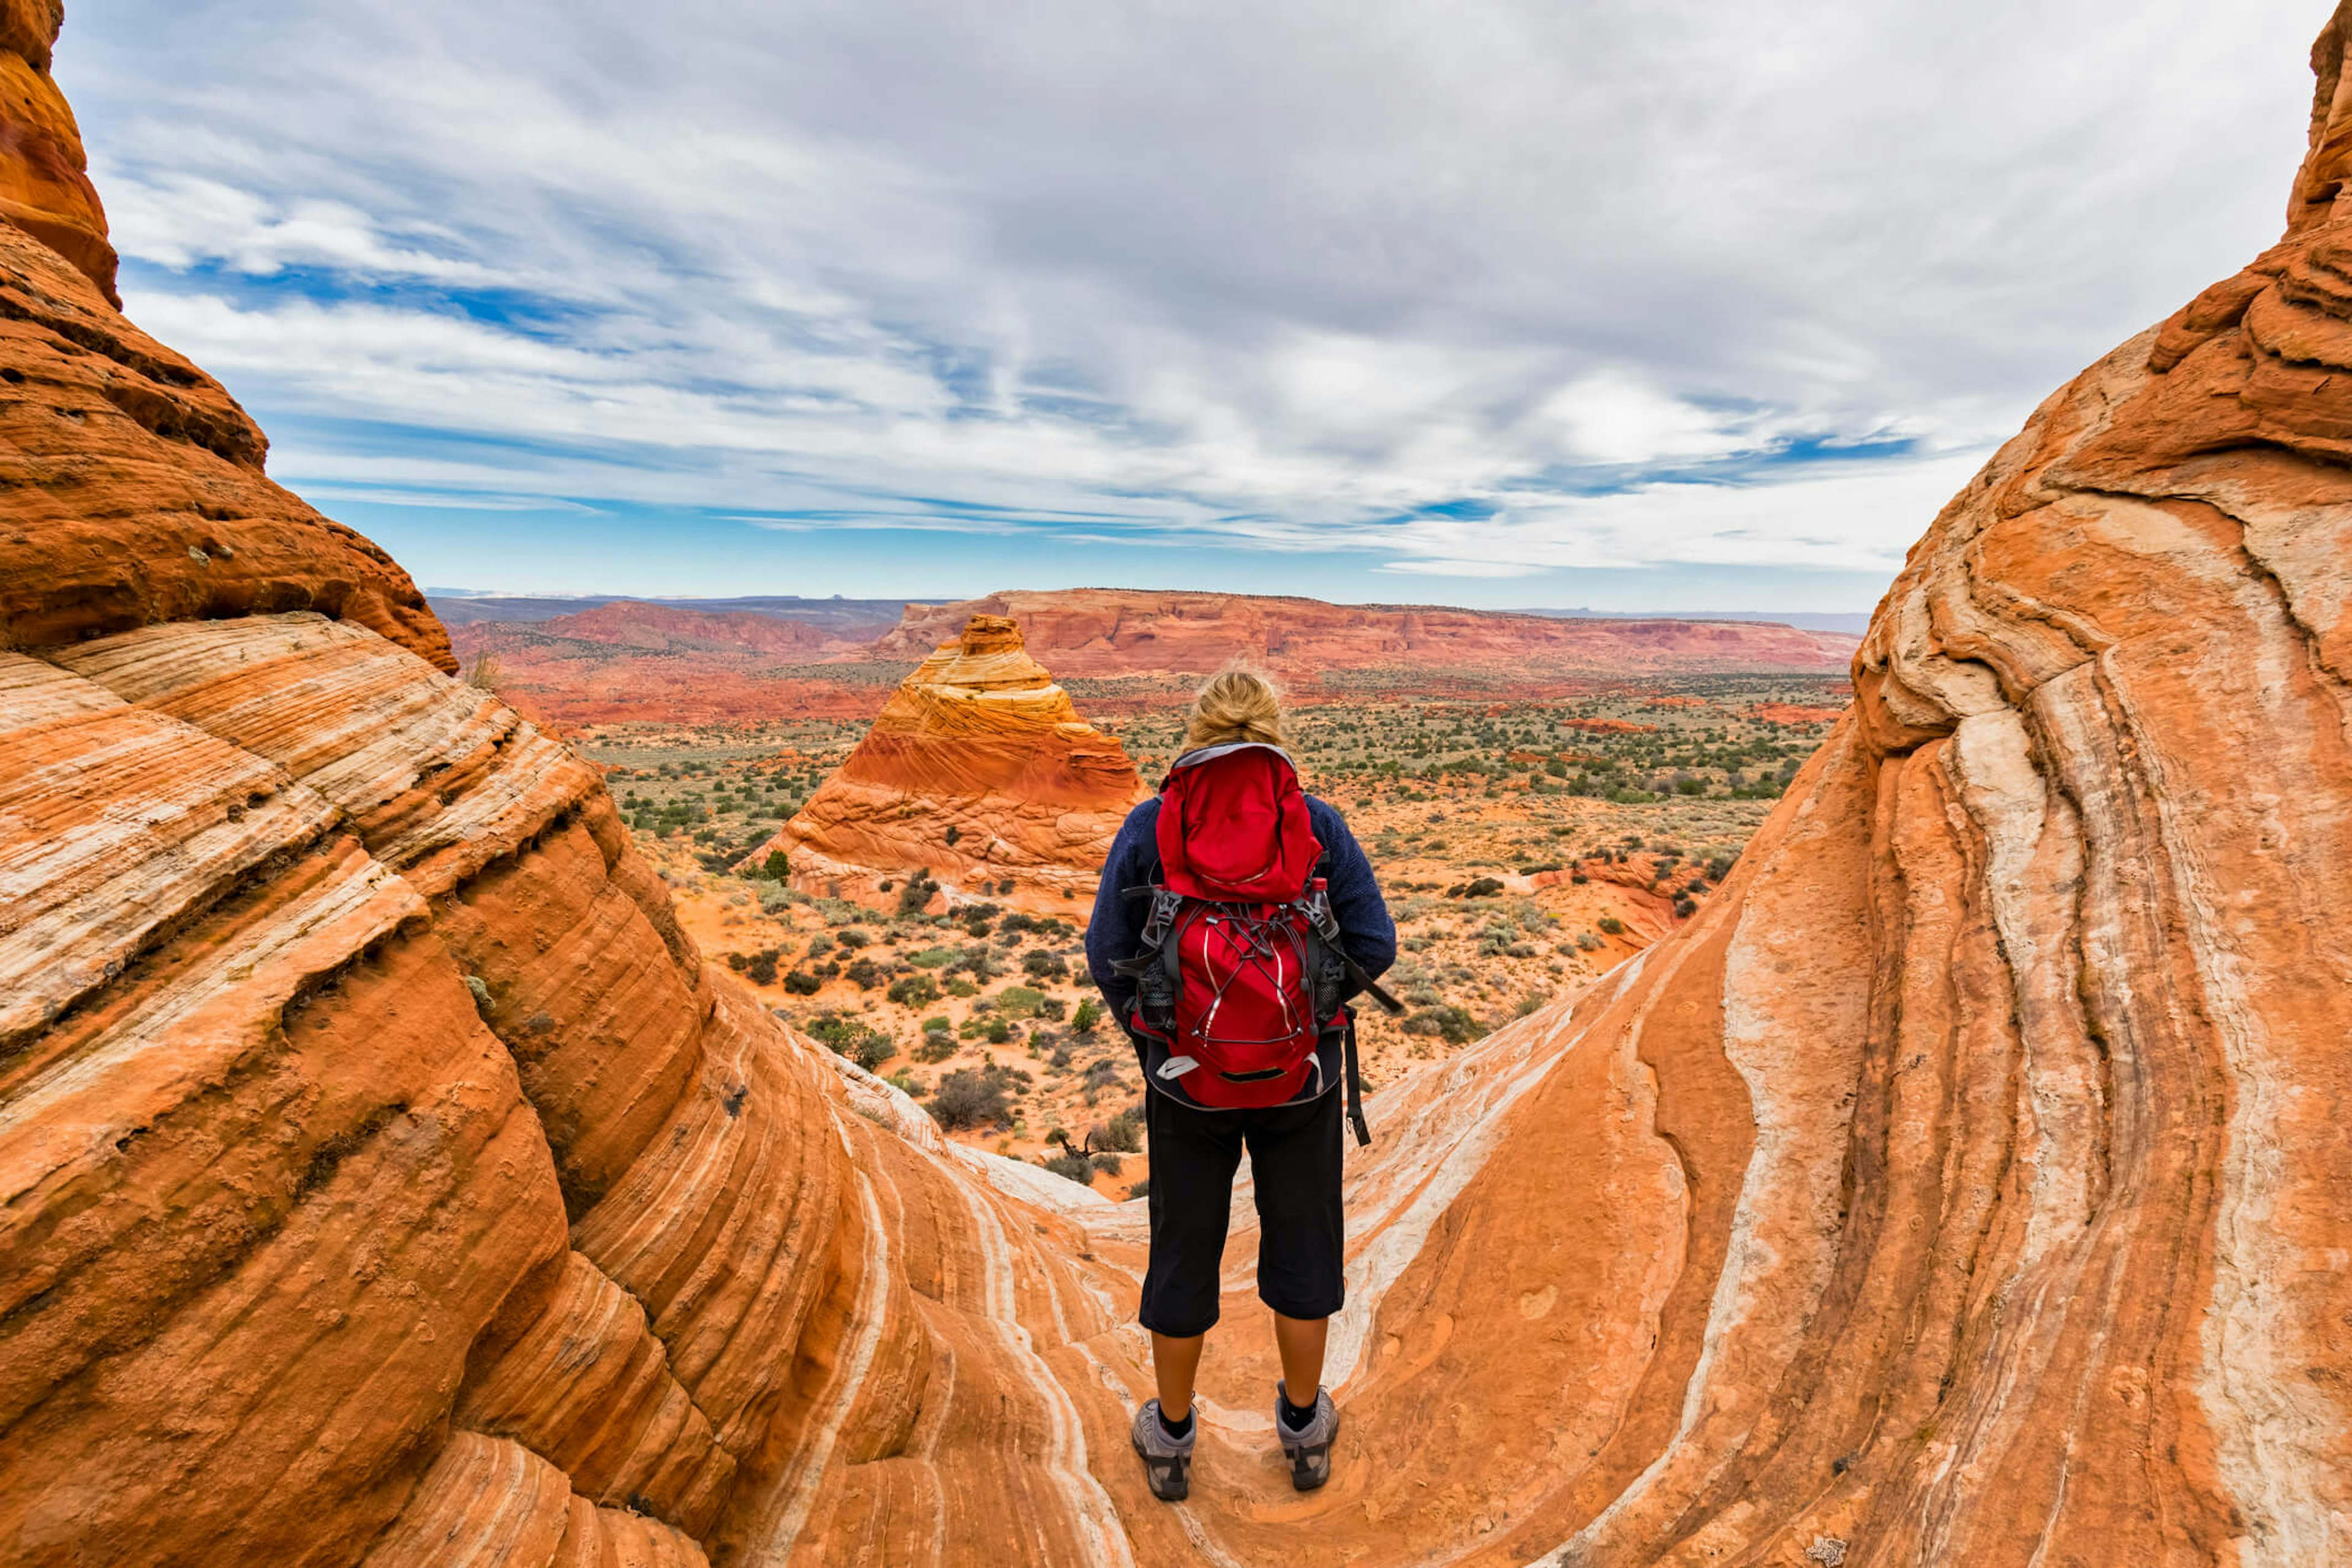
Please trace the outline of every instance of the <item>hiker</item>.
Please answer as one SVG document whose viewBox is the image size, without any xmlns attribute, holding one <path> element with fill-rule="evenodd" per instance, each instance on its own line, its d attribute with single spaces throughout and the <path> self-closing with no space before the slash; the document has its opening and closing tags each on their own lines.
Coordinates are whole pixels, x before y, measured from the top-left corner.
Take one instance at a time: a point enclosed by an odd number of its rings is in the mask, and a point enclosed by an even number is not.
<svg viewBox="0 0 2352 1568">
<path fill-rule="evenodd" d="M 1260 1226 L 1258 1295 L 1272 1311 L 1283 1373 L 1276 1391 L 1276 1433 L 1301 1492 L 1328 1481 L 1339 1414 L 1320 1382 L 1328 1317 L 1343 1305 L 1342 1098 L 1360 1142 L 1366 1142 L 1349 999 L 1366 990 L 1393 1007 L 1373 982 L 1395 959 L 1395 930 L 1368 860 L 1336 808 L 1300 791 L 1274 689 L 1258 674 L 1229 668 L 1199 689 L 1180 754 L 1156 796 L 1131 810 L 1108 858 L 1086 941 L 1090 973 L 1137 1048 L 1146 1082 L 1150 1247 L 1139 1317 L 1151 1340 L 1158 1394 L 1137 1412 L 1131 1436 L 1156 1498 L 1185 1499 L 1197 1430 L 1192 1394 L 1206 1332 L 1219 1320 L 1221 1271 L 1234 1174 L 1247 1147 Z"/>
</svg>

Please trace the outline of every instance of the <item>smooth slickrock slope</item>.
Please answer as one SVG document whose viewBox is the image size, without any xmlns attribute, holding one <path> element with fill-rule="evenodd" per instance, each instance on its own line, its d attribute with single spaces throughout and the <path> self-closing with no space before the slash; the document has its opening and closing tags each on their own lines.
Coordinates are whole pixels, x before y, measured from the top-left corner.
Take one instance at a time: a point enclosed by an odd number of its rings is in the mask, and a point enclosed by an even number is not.
<svg viewBox="0 0 2352 1568">
<path fill-rule="evenodd" d="M 849 757 L 754 860 L 779 847 L 788 853 L 794 887 L 870 902 L 889 902 L 894 895 L 880 886 L 919 869 L 939 882 L 946 902 L 980 899 L 1086 921 L 1103 863 L 1127 810 L 1149 794 L 1119 742 L 1082 721 L 1064 689 L 1026 652 L 1017 623 L 1002 616 L 974 616 L 905 679 Z"/>
<path fill-rule="evenodd" d="M 1700 915 L 1601 983 L 1375 1100 L 1376 1147 L 1351 1163 L 1350 1299 L 1332 1338 L 1343 1425 L 1332 1485 L 1296 1497 L 1268 1441 L 1272 1362 L 1238 1222 L 1192 1503 L 1153 1503 L 1124 1449 L 1124 1414 L 1149 1382 L 1129 1309 L 1143 1217 L 1037 1171 L 947 1144 L 897 1091 L 796 1038 L 697 955 L 589 766 L 446 668 L 446 645 L 397 567 L 264 479 L 259 437 L 218 387 L 121 321 L 85 247 L 0 223 L 0 1563 L 32 1564 L 1585 1564 L 2325 1565 L 2352 1561 L 2352 947 L 2339 889 L 2352 856 L 2352 574 L 2351 0 L 2320 39 L 2312 141 L 2282 244 L 2062 390 L 1929 528 L 1862 647 L 1854 706 Z M 37 78 L 55 12 L 0 0 L 0 49 Z M 62 103 L 41 99 L 45 141 L 9 122 L 0 165 L 66 144 Z"/>
</svg>

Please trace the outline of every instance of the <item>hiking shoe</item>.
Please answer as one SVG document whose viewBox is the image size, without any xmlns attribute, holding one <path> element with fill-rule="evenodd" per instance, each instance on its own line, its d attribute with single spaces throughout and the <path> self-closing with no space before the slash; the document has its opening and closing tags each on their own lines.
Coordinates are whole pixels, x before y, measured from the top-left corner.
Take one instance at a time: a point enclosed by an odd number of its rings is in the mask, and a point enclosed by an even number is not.
<svg viewBox="0 0 2352 1568">
<path fill-rule="evenodd" d="M 1189 1493 L 1189 1468 L 1198 1435 L 1197 1414 L 1192 1427 L 1181 1439 L 1170 1436 L 1161 1419 L 1161 1406 L 1157 1397 L 1147 1401 L 1135 1416 L 1131 1430 L 1132 1446 L 1144 1463 L 1150 1488 L 1155 1498 L 1166 1501 L 1184 1500 Z"/>
<path fill-rule="evenodd" d="M 1283 1451 L 1291 1462 L 1294 1489 L 1301 1492 L 1317 1489 L 1328 1482 L 1330 1473 L 1330 1449 L 1339 1425 L 1336 1408 L 1328 1390 L 1319 1388 L 1309 1419 L 1303 1428 L 1293 1427 L 1285 1417 L 1286 1394 L 1279 1381 L 1274 1425 Z"/>
</svg>

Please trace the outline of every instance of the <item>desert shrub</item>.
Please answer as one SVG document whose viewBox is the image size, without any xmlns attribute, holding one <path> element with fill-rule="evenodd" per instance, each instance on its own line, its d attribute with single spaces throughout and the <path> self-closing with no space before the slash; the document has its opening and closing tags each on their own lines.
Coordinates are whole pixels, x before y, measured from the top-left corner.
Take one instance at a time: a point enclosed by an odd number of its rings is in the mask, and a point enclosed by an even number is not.
<svg viewBox="0 0 2352 1568">
<path fill-rule="evenodd" d="M 1404 1021 L 1402 1027 L 1407 1034 L 1438 1037 L 1451 1044 L 1466 1044 L 1486 1032 L 1475 1017 L 1458 1005 L 1441 1005 L 1419 1009 Z"/>
<path fill-rule="evenodd" d="M 955 954 L 954 950 L 947 948 L 929 948 L 908 955 L 908 962 L 913 966 L 923 969 L 941 968 L 953 961 Z"/>
<path fill-rule="evenodd" d="M 1042 1162 L 1044 1168 L 1069 1180 L 1083 1184 L 1091 1184 L 1095 1168 L 1094 1163 L 1083 1155 L 1067 1152 Z"/>
<path fill-rule="evenodd" d="M 1465 898 L 1485 898 L 1497 896 L 1504 890 L 1502 882 L 1491 877 L 1479 877 L 1462 886 L 1460 896 Z"/>
<path fill-rule="evenodd" d="M 1015 910 L 1004 914 L 998 923 L 999 933 L 1024 933 L 1034 931 L 1037 926 L 1036 919 L 1022 911 Z"/>
<path fill-rule="evenodd" d="M 799 995 L 814 995 L 820 990 L 822 982 L 817 975 L 804 969 L 795 968 L 783 975 L 783 985 L 788 994 Z"/>
<path fill-rule="evenodd" d="M 819 959 L 831 951 L 834 945 L 832 938 L 824 932 L 818 932 L 810 938 L 806 950 L 806 955 L 812 959 Z"/>
<path fill-rule="evenodd" d="M 791 871 L 788 853 L 781 848 L 770 851 L 760 869 L 760 874 L 768 879 L 780 882 L 784 880 Z"/>
<path fill-rule="evenodd" d="M 1039 1004 L 1038 1016 L 1043 1018 L 1055 1021 L 1062 1021 L 1067 1011 L 1067 1004 L 1061 998 L 1048 995 L 1043 998 Z"/>
<path fill-rule="evenodd" d="M 1675 792 L 1685 796 L 1695 796 L 1704 795 L 1707 787 L 1707 782 L 1702 778 L 1687 777 L 1675 780 Z"/>
<path fill-rule="evenodd" d="M 1673 907 L 1674 913 L 1679 918 L 1688 918 L 1696 911 L 1697 906 L 1695 900 L 1686 896 L 1675 898 Z"/>
<path fill-rule="evenodd" d="M 780 953 L 777 949 L 770 948 L 761 951 L 751 957 L 744 969 L 745 975 L 756 984 L 766 986 L 776 983 Z"/>
<path fill-rule="evenodd" d="M 1123 1160 L 1118 1152 L 1097 1152 L 1091 1158 L 1092 1168 L 1106 1174 L 1117 1176 L 1123 1173 Z"/>
<path fill-rule="evenodd" d="M 1056 1072 L 1065 1071 L 1070 1067 L 1072 1060 L 1072 1050 L 1067 1045 L 1057 1045 L 1048 1059 L 1048 1067 Z"/>
<path fill-rule="evenodd" d="M 931 1096 L 930 1114 L 942 1129 L 951 1131 L 988 1125 L 1009 1128 L 1013 1117 L 1008 1097 L 1014 1083 L 1010 1073 L 1001 1067 L 992 1065 L 980 1068 L 960 1068 L 943 1075 Z"/>
<path fill-rule="evenodd" d="M 861 927 L 851 926 L 837 931 L 835 934 L 835 940 L 845 949 L 853 950 L 866 946 L 873 940 L 871 934 Z"/>
<path fill-rule="evenodd" d="M 1081 1036 L 1090 1034 L 1097 1026 L 1102 1016 L 1102 1008 L 1097 1001 L 1090 998 L 1079 1002 L 1070 1018 L 1070 1027 Z"/>
<path fill-rule="evenodd" d="M 1602 916 L 1595 922 L 1602 932 L 1611 935 L 1622 935 L 1625 929 L 1622 920 L 1613 916 Z"/>
<path fill-rule="evenodd" d="M 1710 881 L 1719 883 L 1729 875 L 1735 863 L 1735 857 L 1718 855 L 1708 860 L 1706 867 L 1706 875 Z"/>
<path fill-rule="evenodd" d="M 1140 1119 L 1133 1110 L 1122 1110 L 1089 1131 L 1088 1142 L 1097 1150 L 1134 1152 L 1141 1149 L 1142 1128 Z"/>
<path fill-rule="evenodd" d="M 921 911 L 938 889 L 938 884 L 924 872 L 919 871 L 908 879 L 900 890 L 897 904 L 898 912 L 902 915 L 910 915 Z"/>
<path fill-rule="evenodd" d="M 790 906 L 795 900 L 804 897 L 781 883 L 765 884 L 758 889 L 757 898 L 763 913 L 773 914 Z"/>
<path fill-rule="evenodd" d="M 1033 978 L 1045 980 L 1065 977 L 1069 973 L 1069 966 L 1066 959 L 1058 952 L 1041 948 L 1031 951 L 1024 955 L 1022 966 L 1024 973 Z"/>
<path fill-rule="evenodd" d="M 1010 1017 L 1022 1018 L 1036 1016 L 1045 999 L 1043 993 L 1034 988 L 1023 985 L 1009 985 L 996 994 L 995 1000 L 999 1011 Z"/>
<path fill-rule="evenodd" d="M 950 1019 L 945 1016 L 935 1016 L 922 1020 L 921 1028 L 925 1034 L 947 1034 L 951 1032 L 952 1026 Z"/>
<path fill-rule="evenodd" d="M 861 956 L 845 967 L 843 973 L 862 990 L 873 990 L 883 983 L 884 973 L 879 964 L 873 958 Z"/>
<path fill-rule="evenodd" d="M 1522 1017 L 1529 1016 L 1544 1005 L 1549 998 L 1540 991 L 1529 991 L 1522 995 L 1515 1005 L 1515 1016 Z"/>
<path fill-rule="evenodd" d="M 804 1032 L 825 1046 L 871 1071 L 896 1055 L 896 1046 L 890 1036 L 856 1019 L 830 1011 L 819 1013 L 803 1026 Z"/>
<path fill-rule="evenodd" d="M 957 1047 L 957 1042 L 951 1035 L 945 1033 L 926 1033 L 909 1053 L 915 1061 L 928 1065 L 935 1064 L 945 1060 L 953 1055 Z"/>
<path fill-rule="evenodd" d="M 971 981 L 960 977 L 950 977 L 944 983 L 944 988 L 948 995 L 959 998 L 970 998 L 978 995 L 978 987 Z"/>
<path fill-rule="evenodd" d="M 918 973 L 902 976 L 891 982 L 886 993 L 888 1001 L 911 1007 L 925 1006 L 940 999 L 940 987 L 929 974 Z"/>
<path fill-rule="evenodd" d="M 975 983 L 983 983 L 1003 973 L 1003 966 L 992 951 L 984 945 L 976 944 L 963 948 L 946 967 L 946 973 L 951 974 L 961 973 L 969 973 Z"/>
<path fill-rule="evenodd" d="M 1000 1045 L 1009 1043 L 1013 1037 L 1013 1027 L 1003 1017 L 991 1017 L 982 1027 L 982 1037 L 990 1043 Z"/>
<path fill-rule="evenodd" d="M 1575 939 L 1575 946 L 1578 951 L 1584 952 L 1597 951 L 1603 945 L 1598 937 L 1589 931 L 1579 933 Z"/>
<path fill-rule="evenodd" d="M 1149 1197 L 1150 1181 L 1148 1177 L 1128 1186 L 1128 1195 L 1130 1199 Z"/>
</svg>

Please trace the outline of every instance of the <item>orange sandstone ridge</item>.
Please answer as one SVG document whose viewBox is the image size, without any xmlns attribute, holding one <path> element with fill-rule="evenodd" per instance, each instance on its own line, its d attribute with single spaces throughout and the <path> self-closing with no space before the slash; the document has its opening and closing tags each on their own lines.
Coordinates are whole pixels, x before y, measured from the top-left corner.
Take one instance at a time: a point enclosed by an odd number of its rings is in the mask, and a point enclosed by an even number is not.
<svg viewBox="0 0 2352 1568">
<path fill-rule="evenodd" d="M 1328 1373 L 1346 1412 L 1330 1488 L 1291 1494 L 1264 1412 L 1274 1367 L 1237 1220 L 1190 1504 L 1154 1503 L 1125 1447 L 1126 1413 L 1151 1384 L 1131 1308 L 1144 1216 L 945 1140 L 909 1100 L 786 1030 L 693 950 L 591 768 L 446 668 L 446 647 L 399 569 L 266 480 L 257 436 L 212 382 L 137 333 L 39 228 L 0 223 L 0 423 L 12 510 L 0 539 L 0 1552 L 9 1564 L 1110 1563 L 1502 1564 L 2327 1564 L 2352 1560 L 2352 931 L 2334 893 L 2352 853 L 2352 283 L 2350 2 L 2321 35 L 2311 142 L 2282 243 L 2062 389 L 1929 527 L 1861 647 L 1855 702 L 1702 912 L 1612 974 L 1374 1100 L 1375 1147 L 1351 1161 L 1348 1291 Z M 0 49 L 31 70 L 55 10 L 0 0 Z M 0 171 L 24 189 L 28 110 L 5 99 Z"/>
<path fill-rule="evenodd" d="M 794 887 L 877 904 L 895 900 L 892 885 L 919 870 L 939 883 L 947 905 L 985 900 L 1086 921 L 1108 849 L 1129 809 L 1150 794 L 1119 742 L 1082 721 L 1064 689 L 1025 650 L 1020 627 L 1006 616 L 972 616 L 957 637 L 938 647 L 902 682 L 848 758 L 754 860 L 777 848 L 787 852 Z"/>
</svg>

